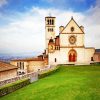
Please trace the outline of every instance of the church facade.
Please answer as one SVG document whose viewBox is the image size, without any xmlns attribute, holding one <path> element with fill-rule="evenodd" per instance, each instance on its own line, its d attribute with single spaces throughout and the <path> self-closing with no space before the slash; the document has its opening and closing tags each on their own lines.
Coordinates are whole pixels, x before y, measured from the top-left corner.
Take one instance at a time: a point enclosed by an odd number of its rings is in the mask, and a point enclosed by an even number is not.
<svg viewBox="0 0 100 100">
<path fill-rule="evenodd" d="M 45 20 L 46 38 L 45 36 L 46 40 L 46 53 L 48 56 L 48 63 L 49 65 L 66 64 L 90 64 L 93 59 L 93 57 L 95 50 L 93 47 L 89 48 L 91 47 L 86 48 L 84 44 L 84 37 L 85 33 L 84 32 L 84 28 L 83 26 L 79 26 L 73 18 L 72 17 L 68 24 L 64 27 L 65 26 L 60 26 L 59 29 L 59 35 L 57 36 L 55 36 L 55 19 L 57 18 L 53 17 L 46 17 Z"/>
<path fill-rule="evenodd" d="M 84 44 L 84 35 L 85 35 L 84 31 L 84 27 L 83 26 L 79 26 L 73 18 L 72 17 L 68 24 L 64 27 L 65 26 L 60 26 L 59 29 L 59 34 L 57 37 L 55 34 L 55 23 L 56 17 L 54 17 L 48 16 L 50 17 L 45 17 L 45 42 L 46 48 L 44 53 L 34 58 L 35 57 L 31 58 L 19 59 L 15 59 L 10 62 L 11 64 L 17 66 L 18 68 L 18 72 L 19 74 L 23 74 L 33 72 L 37 72 L 39 70 L 43 69 L 47 67 L 47 65 L 51 65 L 66 64 L 72 64 L 77 65 L 86 64 L 90 64 L 93 60 L 93 56 L 95 52 L 95 49 L 93 47 L 89 48 L 91 47 L 86 48 Z"/>
</svg>

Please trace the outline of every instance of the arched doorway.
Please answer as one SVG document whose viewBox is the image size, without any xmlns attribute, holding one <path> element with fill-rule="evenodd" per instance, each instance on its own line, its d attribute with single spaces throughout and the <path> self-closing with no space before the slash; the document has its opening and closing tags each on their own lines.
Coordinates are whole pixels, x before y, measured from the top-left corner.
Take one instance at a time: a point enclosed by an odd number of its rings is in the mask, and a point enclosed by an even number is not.
<svg viewBox="0 0 100 100">
<path fill-rule="evenodd" d="M 73 49 L 71 49 L 68 54 L 69 62 L 76 62 L 77 60 L 77 52 Z"/>
</svg>

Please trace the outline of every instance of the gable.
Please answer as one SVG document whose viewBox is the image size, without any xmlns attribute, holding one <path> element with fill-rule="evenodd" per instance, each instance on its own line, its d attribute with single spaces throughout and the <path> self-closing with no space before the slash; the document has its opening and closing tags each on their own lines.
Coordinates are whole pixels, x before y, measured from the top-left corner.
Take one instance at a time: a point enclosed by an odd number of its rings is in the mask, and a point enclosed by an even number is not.
<svg viewBox="0 0 100 100">
<path fill-rule="evenodd" d="M 82 30 L 74 20 L 73 18 L 72 18 L 62 31 L 61 33 L 76 33 L 74 34 L 80 33 L 84 33 Z M 73 26 L 74 30 L 72 31 L 71 29 Z"/>
</svg>

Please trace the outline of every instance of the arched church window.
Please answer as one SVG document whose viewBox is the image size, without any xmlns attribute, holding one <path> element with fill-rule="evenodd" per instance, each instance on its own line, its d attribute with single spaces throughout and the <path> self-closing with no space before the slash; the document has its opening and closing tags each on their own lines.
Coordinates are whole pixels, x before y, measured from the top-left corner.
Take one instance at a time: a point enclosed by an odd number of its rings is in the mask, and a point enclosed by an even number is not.
<svg viewBox="0 0 100 100">
<path fill-rule="evenodd" d="M 49 25 L 49 20 L 47 20 L 47 24 Z"/>
<path fill-rule="evenodd" d="M 54 25 L 54 20 L 52 20 L 52 25 Z"/>
<path fill-rule="evenodd" d="M 50 28 L 50 32 L 52 32 L 52 28 Z"/>
<path fill-rule="evenodd" d="M 51 33 L 51 28 L 49 30 Z"/>
<path fill-rule="evenodd" d="M 51 18 L 50 21 L 50 26 L 52 23 L 51 22 Z"/>
</svg>

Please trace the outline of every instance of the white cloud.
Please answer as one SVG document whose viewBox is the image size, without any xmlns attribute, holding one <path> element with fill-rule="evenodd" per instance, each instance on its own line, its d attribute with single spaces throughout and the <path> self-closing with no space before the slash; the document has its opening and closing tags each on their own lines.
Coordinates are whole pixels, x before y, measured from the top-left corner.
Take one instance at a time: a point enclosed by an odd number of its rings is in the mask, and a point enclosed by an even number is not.
<svg viewBox="0 0 100 100">
<path fill-rule="evenodd" d="M 100 32 L 99 26 L 100 28 L 100 24 L 99 22 L 92 19 L 93 18 L 95 19 L 96 16 L 92 16 L 90 15 L 94 13 L 98 14 L 98 10 L 93 11 L 94 8 L 92 8 L 88 11 L 86 15 L 82 13 L 69 11 L 66 11 L 54 9 L 41 9 L 37 7 L 34 7 L 27 12 L 23 13 L 19 13 L 18 16 L 21 16 L 17 18 L 19 19 L 15 19 L 12 17 L 8 19 L 12 21 L 9 24 L 4 26 L 0 28 L 0 52 L 18 53 L 24 52 L 28 52 L 43 51 L 45 47 L 45 16 L 48 16 L 49 12 L 52 12 L 52 16 L 55 16 L 56 18 L 56 31 L 58 34 L 59 27 L 60 25 L 64 25 L 65 26 L 68 22 L 70 19 L 72 15 L 76 21 L 81 27 L 82 24 L 85 28 L 85 45 L 88 46 L 92 46 L 98 48 L 100 48 L 99 44 L 100 42 L 100 36 L 99 32 Z"/>
<path fill-rule="evenodd" d="M 7 0 L 0 0 L 0 7 L 1 7 L 7 4 L 8 3 Z"/>
</svg>

